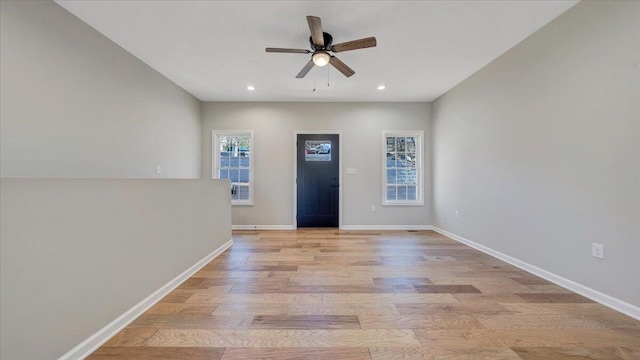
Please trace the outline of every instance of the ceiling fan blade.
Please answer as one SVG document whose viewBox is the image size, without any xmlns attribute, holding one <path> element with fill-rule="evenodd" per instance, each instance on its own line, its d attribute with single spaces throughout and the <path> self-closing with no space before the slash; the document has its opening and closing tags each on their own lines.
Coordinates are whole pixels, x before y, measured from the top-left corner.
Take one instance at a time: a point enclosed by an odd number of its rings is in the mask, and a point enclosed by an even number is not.
<svg viewBox="0 0 640 360">
<path fill-rule="evenodd" d="M 275 53 L 296 53 L 307 54 L 311 52 L 310 50 L 300 49 L 277 48 L 276 48 L 265 48 L 266 52 Z"/>
<path fill-rule="evenodd" d="M 340 52 L 360 49 L 374 47 L 377 45 L 377 41 L 375 37 L 366 38 L 355 40 L 334 45 L 330 48 L 334 52 Z"/>
<path fill-rule="evenodd" d="M 344 75 L 347 77 L 349 77 L 355 74 L 355 71 L 353 70 L 348 66 L 336 57 L 331 55 L 330 62 L 328 62 Z"/>
<path fill-rule="evenodd" d="M 314 66 L 313 60 L 310 60 L 302 69 L 296 76 L 296 78 L 304 78 L 307 74 Z"/>
<path fill-rule="evenodd" d="M 307 19 L 312 39 L 314 44 L 320 46 L 324 46 L 324 38 L 321 21 L 320 17 L 311 16 L 307 16 Z"/>
</svg>

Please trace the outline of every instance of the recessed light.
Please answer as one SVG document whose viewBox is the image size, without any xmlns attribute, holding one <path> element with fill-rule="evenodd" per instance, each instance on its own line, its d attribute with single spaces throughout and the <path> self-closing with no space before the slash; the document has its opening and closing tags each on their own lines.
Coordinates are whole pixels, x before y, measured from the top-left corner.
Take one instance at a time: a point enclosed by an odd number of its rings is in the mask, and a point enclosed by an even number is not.
<svg viewBox="0 0 640 360">
<path fill-rule="evenodd" d="M 386 87 L 383 85 L 381 85 L 376 88 L 379 90 L 384 90 Z"/>
<path fill-rule="evenodd" d="M 250 85 L 245 88 L 250 91 L 254 91 L 255 89 L 255 87 Z"/>
</svg>

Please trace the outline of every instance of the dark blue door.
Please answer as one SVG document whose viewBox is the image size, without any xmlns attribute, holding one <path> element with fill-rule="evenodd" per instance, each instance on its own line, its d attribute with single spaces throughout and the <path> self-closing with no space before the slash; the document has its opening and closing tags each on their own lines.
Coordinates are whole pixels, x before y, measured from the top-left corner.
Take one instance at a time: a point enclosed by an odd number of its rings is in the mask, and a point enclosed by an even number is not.
<svg viewBox="0 0 640 360">
<path fill-rule="evenodd" d="M 297 138 L 297 227 L 338 227 L 339 195 L 339 136 L 335 134 L 299 134 Z"/>
</svg>

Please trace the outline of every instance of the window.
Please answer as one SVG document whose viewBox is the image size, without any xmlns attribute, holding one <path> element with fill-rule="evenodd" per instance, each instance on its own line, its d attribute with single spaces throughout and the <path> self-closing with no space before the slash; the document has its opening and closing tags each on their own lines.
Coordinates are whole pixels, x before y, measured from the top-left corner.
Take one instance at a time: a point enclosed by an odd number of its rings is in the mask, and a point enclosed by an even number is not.
<svg viewBox="0 0 640 360">
<path fill-rule="evenodd" d="M 423 173 L 422 146 L 423 131 L 384 131 L 382 139 L 383 153 L 383 205 L 423 205 Z"/>
<path fill-rule="evenodd" d="M 305 140 L 305 161 L 331 161 L 331 141 L 327 140 Z"/>
<path fill-rule="evenodd" d="M 212 134 L 213 152 L 212 177 L 215 179 L 229 179 L 231 183 L 231 195 L 232 205 L 253 205 L 253 194 L 254 190 L 253 185 L 253 131 L 218 131 L 214 130 Z"/>
</svg>

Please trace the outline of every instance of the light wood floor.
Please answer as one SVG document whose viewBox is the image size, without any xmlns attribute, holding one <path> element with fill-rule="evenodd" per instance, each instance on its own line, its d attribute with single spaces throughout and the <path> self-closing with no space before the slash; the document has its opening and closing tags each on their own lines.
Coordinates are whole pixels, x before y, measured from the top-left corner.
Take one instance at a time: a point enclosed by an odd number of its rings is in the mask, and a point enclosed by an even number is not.
<svg viewBox="0 0 640 360">
<path fill-rule="evenodd" d="M 294 231 L 234 231 L 234 246 L 214 260 L 95 352 L 89 359 L 376 359 L 640 359 L 640 322 L 609 309 L 494 258 L 431 231 L 366 232 L 310 229 Z"/>
</svg>

